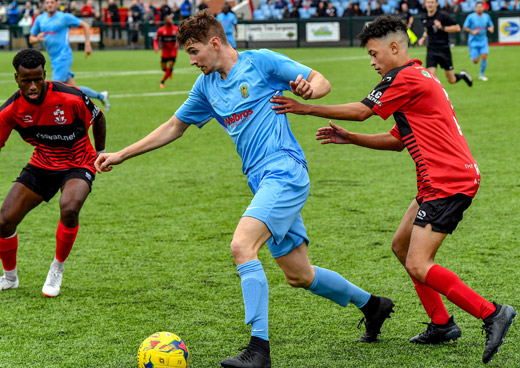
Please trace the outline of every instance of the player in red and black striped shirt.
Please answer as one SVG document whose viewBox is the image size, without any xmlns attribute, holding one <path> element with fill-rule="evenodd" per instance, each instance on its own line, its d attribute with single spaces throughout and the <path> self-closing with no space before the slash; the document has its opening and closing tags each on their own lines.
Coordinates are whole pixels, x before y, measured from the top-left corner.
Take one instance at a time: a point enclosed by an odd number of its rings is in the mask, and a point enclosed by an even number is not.
<svg viewBox="0 0 520 368">
<path fill-rule="evenodd" d="M 58 296 L 60 290 L 64 263 L 71 250 L 78 231 L 80 210 L 90 191 L 95 175 L 94 163 L 98 152 L 104 151 L 105 147 L 106 124 L 104 115 L 92 101 L 78 89 L 59 82 L 45 82 L 45 59 L 41 53 L 34 49 L 27 49 L 19 52 L 12 61 L 16 71 L 15 78 L 20 89 L 0 107 L 0 149 L 2 149 L 12 130 L 16 130 L 24 140 L 35 147 L 33 155 L 11 188 L 2 205 L 0 215 L 0 256 L 5 274 L 0 278 L 0 290 L 17 288 L 19 284 L 16 265 L 16 256 L 18 245 L 16 228 L 27 213 L 44 201 L 48 201 L 61 189 L 60 218 L 56 235 L 57 244 L 55 257 L 42 290 L 43 294 L 50 297 Z M 92 146 L 88 134 L 92 124 L 96 150 Z"/>
<path fill-rule="evenodd" d="M 160 41 L 162 50 L 161 55 L 161 68 L 165 73 L 160 84 L 160 88 L 165 88 L 164 83 L 168 78 L 172 79 L 173 68 L 176 60 L 178 47 L 177 40 L 178 27 L 174 25 L 172 16 L 170 15 L 165 17 L 164 22 L 164 26 L 159 28 L 154 42 L 155 53 L 159 51 L 159 41 Z"/>
<path fill-rule="evenodd" d="M 456 274 L 434 263 L 436 253 L 445 237 L 455 229 L 476 193 L 480 183 L 480 173 L 467 145 L 447 94 L 437 78 L 422 66 L 420 60 L 409 60 L 407 26 L 402 20 L 394 16 L 381 16 L 367 26 L 358 36 L 371 57 L 371 64 L 383 79 L 362 102 L 331 106 L 305 105 L 285 97 L 276 96 L 270 101 L 281 104 L 273 107 L 280 113 L 290 112 L 344 120 L 362 121 L 375 114 L 387 119 L 392 113 L 396 122 L 391 132 L 371 135 L 351 133 L 331 122 L 329 127 L 319 128 L 316 138 L 324 143 L 352 144 L 375 149 L 401 151 L 406 147 L 416 164 L 418 193 L 406 212 L 392 242 L 392 250 L 411 276 L 420 299 L 432 321 L 427 330 L 411 339 L 413 343 L 432 344 L 456 339 L 462 335 L 460 329 L 447 312 L 440 294 L 473 316 L 483 320 L 486 333 L 486 344 L 483 356 L 484 363 L 489 362 L 498 349 L 516 313 L 513 307 L 489 302 L 463 283 Z"/>
</svg>

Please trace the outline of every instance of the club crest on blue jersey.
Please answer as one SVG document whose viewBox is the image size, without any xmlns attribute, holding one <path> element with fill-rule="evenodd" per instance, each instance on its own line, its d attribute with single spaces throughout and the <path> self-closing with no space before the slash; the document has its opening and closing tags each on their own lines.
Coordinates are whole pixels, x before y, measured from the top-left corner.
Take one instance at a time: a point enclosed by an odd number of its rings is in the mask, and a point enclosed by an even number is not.
<svg viewBox="0 0 520 368">
<path fill-rule="evenodd" d="M 239 86 L 241 92 L 242 98 L 246 98 L 249 97 L 249 93 L 248 89 L 249 85 L 246 83 L 244 83 Z"/>
</svg>

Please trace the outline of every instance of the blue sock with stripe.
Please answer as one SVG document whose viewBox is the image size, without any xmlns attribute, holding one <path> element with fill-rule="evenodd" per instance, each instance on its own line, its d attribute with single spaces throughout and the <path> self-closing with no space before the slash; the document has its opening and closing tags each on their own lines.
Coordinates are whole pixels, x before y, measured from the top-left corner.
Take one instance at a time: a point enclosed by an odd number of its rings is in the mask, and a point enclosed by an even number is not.
<svg viewBox="0 0 520 368">
<path fill-rule="evenodd" d="M 103 97 L 100 93 L 89 88 L 84 86 L 81 86 L 78 88 L 90 98 L 95 98 L 101 100 L 103 99 Z"/>
<path fill-rule="evenodd" d="M 345 306 L 350 302 L 357 306 L 355 307 L 362 308 L 367 303 L 370 297 L 370 294 L 349 282 L 344 277 L 333 271 L 314 266 L 316 271 L 315 278 L 311 286 L 306 290 L 308 290 L 315 294 L 326 298 L 340 305 Z"/>
<path fill-rule="evenodd" d="M 245 309 L 245 321 L 246 325 L 251 325 L 251 335 L 265 340 L 269 340 L 268 335 L 268 306 L 269 292 L 267 280 L 261 263 L 258 259 L 238 266 L 237 269 L 241 278 L 241 284 Z"/>
<path fill-rule="evenodd" d="M 487 59 L 485 60 L 481 60 L 480 69 L 480 75 L 483 76 L 487 67 Z"/>
</svg>

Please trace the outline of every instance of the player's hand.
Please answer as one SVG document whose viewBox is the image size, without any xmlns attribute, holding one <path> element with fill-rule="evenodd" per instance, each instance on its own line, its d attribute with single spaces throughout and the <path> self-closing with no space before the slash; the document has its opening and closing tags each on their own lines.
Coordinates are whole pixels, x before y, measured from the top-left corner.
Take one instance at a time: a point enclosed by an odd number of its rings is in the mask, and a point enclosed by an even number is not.
<svg viewBox="0 0 520 368">
<path fill-rule="evenodd" d="M 111 171 L 113 169 L 112 165 L 116 165 L 119 164 L 124 161 L 123 160 L 118 153 L 101 153 L 97 158 L 94 164 L 96 171 L 99 173 Z"/>
<path fill-rule="evenodd" d="M 437 29 L 441 30 L 443 26 L 442 25 L 440 21 L 436 19 L 434 21 L 434 25 Z"/>
<path fill-rule="evenodd" d="M 328 144 L 332 143 L 337 144 L 352 144 L 353 142 L 351 138 L 351 133 L 329 121 L 329 127 L 325 127 L 319 128 L 316 134 L 316 140 L 322 140 L 321 144 Z"/>
<path fill-rule="evenodd" d="M 39 42 L 43 42 L 45 38 L 45 34 L 44 32 L 40 32 L 37 36 L 37 38 Z"/>
<path fill-rule="evenodd" d="M 480 32 L 476 29 L 470 32 L 474 35 L 478 35 L 479 33 Z"/>
<path fill-rule="evenodd" d="M 278 105 L 271 106 L 273 110 L 277 110 L 276 114 L 292 113 L 294 114 L 305 115 L 307 112 L 307 105 L 301 103 L 289 97 L 275 95 L 269 101 Z"/>
<path fill-rule="evenodd" d="M 92 47 L 90 43 L 85 43 L 85 49 L 84 47 L 85 54 L 85 58 L 92 54 Z"/>
<path fill-rule="evenodd" d="M 418 40 L 418 45 L 421 46 L 423 46 L 425 41 L 425 39 L 426 38 L 422 37 Z"/>
<path fill-rule="evenodd" d="M 303 79 L 303 78 L 302 74 L 298 75 L 295 81 L 291 81 L 289 82 L 291 89 L 292 92 L 296 95 L 301 97 L 306 100 L 308 99 L 312 96 L 313 90 L 311 85 L 307 80 Z"/>
</svg>

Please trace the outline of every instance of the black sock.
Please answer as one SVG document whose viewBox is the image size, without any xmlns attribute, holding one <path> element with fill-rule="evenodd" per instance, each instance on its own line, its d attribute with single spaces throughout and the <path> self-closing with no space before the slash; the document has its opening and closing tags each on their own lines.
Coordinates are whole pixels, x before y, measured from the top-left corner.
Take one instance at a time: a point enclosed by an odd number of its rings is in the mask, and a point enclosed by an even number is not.
<svg viewBox="0 0 520 368">
<path fill-rule="evenodd" d="M 487 323 L 491 322 L 496 315 L 500 312 L 501 306 L 495 303 L 492 303 L 496 306 L 496 310 L 490 315 L 484 319 L 483 318 L 483 322 Z"/>
<path fill-rule="evenodd" d="M 366 317 L 374 315 L 378 310 L 380 305 L 380 297 L 375 296 L 371 295 L 367 303 L 362 307 L 360 309 L 365 316 Z"/>
<path fill-rule="evenodd" d="M 253 348 L 255 350 L 259 350 L 269 355 L 270 351 L 269 341 L 252 335 L 249 344 L 249 346 Z"/>
<path fill-rule="evenodd" d="M 457 82 L 463 77 L 458 73 L 455 74 L 456 82 Z"/>
</svg>

